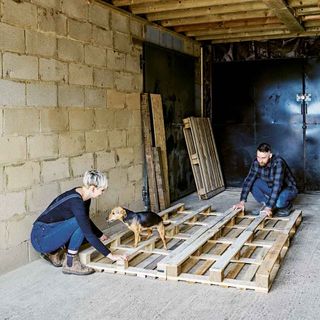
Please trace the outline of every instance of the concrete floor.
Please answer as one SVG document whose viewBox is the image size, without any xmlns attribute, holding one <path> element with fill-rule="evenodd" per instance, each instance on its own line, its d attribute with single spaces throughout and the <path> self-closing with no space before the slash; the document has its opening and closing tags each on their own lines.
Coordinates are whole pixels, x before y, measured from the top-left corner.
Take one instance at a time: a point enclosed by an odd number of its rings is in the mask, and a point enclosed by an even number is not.
<svg viewBox="0 0 320 320">
<path fill-rule="evenodd" d="M 197 284 L 139 278 L 134 276 L 126 276 L 98 273 L 83 277 L 62 274 L 61 269 L 51 267 L 45 260 L 38 260 L 0 277 L 0 320 L 19 319 L 56 319 L 148 319 L 178 319 L 247 319 L 319 319 L 320 301 L 319 275 L 320 269 L 320 217 L 319 213 L 320 203 L 319 193 L 313 194 L 300 194 L 294 206 L 303 210 L 304 219 L 298 231 L 269 293 L 265 294 L 252 291 Z M 238 200 L 240 190 L 230 189 L 207 201 L 199 201 L 197 195 L 193 194 L 181 200 L 194 208 L 210 203 L 215 210 L 223 212 Z M 251 197 L 248 203 L 248 208 L 257 207 Z"/>
</svg>

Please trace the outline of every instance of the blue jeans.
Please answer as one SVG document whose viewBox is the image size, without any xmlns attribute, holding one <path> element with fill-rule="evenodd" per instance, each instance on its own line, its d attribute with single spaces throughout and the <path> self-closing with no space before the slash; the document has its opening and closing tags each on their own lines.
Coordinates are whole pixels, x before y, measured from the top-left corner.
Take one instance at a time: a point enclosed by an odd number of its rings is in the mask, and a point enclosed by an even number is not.
<svg viewBox="0 0 320 320">
<path fill-rule="evenodd" d="M 256 201 L 260 203 L 267 203 L 270 197 L 272 192 L 272 188 L 268 186 L 268 184 L 263 180 L 259 178 L 257 178 L 254 183 L 251 189 L 251 192 Z M 276 208 L 283 208 L 287 207 L 290 203 L 292 201 L 296 198 L 297 194 L 298 193 L 296 189 L 291 187 L 287 187 L 287 188 L 282 189 L 280 193 L 276 202 Z"/>
<path fill-rule="evenodd" d="M 49 253 L 54 251 L 64 246 L 69 242 L 68 247 L 69 250 L 78 251 L 84 239 L 84 235 L 78 224 L 76 218 L 72 218 L 67 220 L 53 223 L 49 223 L 35 222 L 32 229 L 31 236 L 31 242 L 35 250 L 41 253 Z"/>
</svg>

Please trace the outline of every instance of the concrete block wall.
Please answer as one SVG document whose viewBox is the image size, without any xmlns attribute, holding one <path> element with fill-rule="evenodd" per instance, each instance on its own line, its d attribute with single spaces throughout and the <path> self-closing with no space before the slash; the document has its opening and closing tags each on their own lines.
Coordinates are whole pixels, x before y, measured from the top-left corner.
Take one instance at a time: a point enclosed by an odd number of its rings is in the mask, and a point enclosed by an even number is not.
<svg viewBox="0 0 320 320">
<path fill-rule="evenodd" d="M 0 0 L 0 274 L 39 258 L 30 245 L 30 231 L 34 220 L 58 194 L 80 184 L 83 172 L 94 167 L 105 172 L 109 179 L 109 188 L 101 197 L 92 203 L 92 214 L 105 214 L 106 210 L 120 204 L 134 209 L 144 209 L 141 195 L 143 180 L 143 152 L 141 128 L 140 101 L 143 79 L 140 61 L 147 22 L 134 17 L 99 1 L 75 0 Z M 198 48 L 195 43 L 181 37 L 181 50 L 196 56 Z M 159 29 L 162 33 L 167 31 Z"/>
</svg>

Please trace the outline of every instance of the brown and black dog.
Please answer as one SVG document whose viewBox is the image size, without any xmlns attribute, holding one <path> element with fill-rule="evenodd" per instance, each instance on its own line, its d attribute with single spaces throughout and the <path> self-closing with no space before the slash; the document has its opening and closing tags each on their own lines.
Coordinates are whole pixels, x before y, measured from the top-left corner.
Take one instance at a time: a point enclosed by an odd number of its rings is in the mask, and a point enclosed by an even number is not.
<svg viewBox="0 0 320 320">
<path fill-rule="evenodd" d="M 152 229 L 156 228 L 163 243 L 164 248 L 167 249 L 166 241 L 165 236 L 165 230 L 163 221 L 161 217 L 155 213 L 151 211 L 141 212 L 134 212 L 122 207 L 115 207 L 111 212 L 107 220 L 110 221 L 119 220 L 126 224 L 128 228 L 134 232 L 134 244 L 135 248 L 141 240 L 140 234 L 142 230 L 147 230 L 147 240 L 152 234 Z"/>
</svg>

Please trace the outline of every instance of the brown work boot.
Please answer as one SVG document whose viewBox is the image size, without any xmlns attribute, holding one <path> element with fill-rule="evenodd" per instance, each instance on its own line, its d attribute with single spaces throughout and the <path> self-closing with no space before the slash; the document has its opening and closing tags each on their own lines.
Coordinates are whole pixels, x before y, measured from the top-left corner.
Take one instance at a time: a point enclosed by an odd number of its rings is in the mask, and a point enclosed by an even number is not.
<svg viewBox="0 0 320 320">
<path fill-rule="evenodd" d="M 49 253 L 43 253 L 42 252 L 41 257 L 49 262 L 54 266 L 57 267 L 61 267 L 62 265 L 64 249 L 62 248 L 61 248 L 57 250 L 57 251 Z"/>
<path fill-rule="evenodd" d="M 63 262 L 63 265 L 62 272 L 66 274 L 83 275 L 88 275 L 94 273 L 95 271 L 94 269 L 86 266 L 81 263 L 78 255 L 72 255 L 68 253 L 65 258 Z"/>
</svg>

